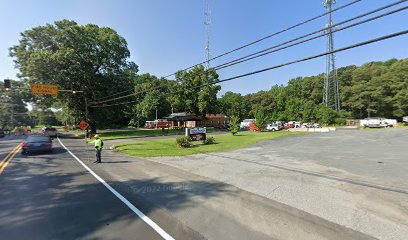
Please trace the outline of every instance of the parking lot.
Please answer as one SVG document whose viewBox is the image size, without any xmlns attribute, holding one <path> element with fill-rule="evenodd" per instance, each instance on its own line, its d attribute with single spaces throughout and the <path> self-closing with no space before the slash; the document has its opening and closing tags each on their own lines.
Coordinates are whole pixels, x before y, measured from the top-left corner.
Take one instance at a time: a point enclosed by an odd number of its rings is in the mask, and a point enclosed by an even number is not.
<svg viewBox="0 0 408 240">
<path fill-rule="evenodd" d="M 151 160 L 166 164 L 197 174 L 231 184 L 248 191 L 289 205 L 380 239 L 404 239 L 408 234 L 408 147 L 408 131 L 404 129 L 378 129 L 376 130 L 340 130 L 328 133 L 317 133 L 299 136 L 291 136 L 258 143 L 246 148 L 218 153 L 203 154 L 184 157 L 164 157 Z"/>
</svg>

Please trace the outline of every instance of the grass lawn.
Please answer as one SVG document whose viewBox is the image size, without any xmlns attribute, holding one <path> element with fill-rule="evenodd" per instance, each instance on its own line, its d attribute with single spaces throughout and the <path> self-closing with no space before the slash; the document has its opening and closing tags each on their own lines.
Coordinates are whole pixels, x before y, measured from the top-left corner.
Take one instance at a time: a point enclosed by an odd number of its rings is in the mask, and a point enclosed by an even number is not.
<svg viewBox="0 0 408 240">
<path fill-rule="evenodd" d="M 137 129 L 133 130 L 127 130 L 105 131 L 98 131 L 98 135 L 104 140 L 122 139 L 131 138 L 152 137 L 156 136 L 169 135 L 184 135 L 185 131 L 175 130 L 165 130 L 163 135 L 163 133 L 161 129 Z M 207 128 L 207 132 L 213 132 L 214 129 L 210 128 Z M 84 134 L 82 134 L 78 136 L 84 136 Z"/>
<path fill-rule="evenodd" d="M 255 143 L 259 141 L 277 138 L 289 135 L 293 135 L 306 134 L 302 132 L 290 132 L 286 131 L 272 132 L 246 132 L 241 132 L 236 136 L 232 136 L 231 134 L 215 135 L 216 144 L 203 145 L 201 141 L 197 142 L 193 142 L 193 147 L 184 149 L 177 147 L 175 139 L 151 140 L 124 143 L 122 144 L 118 144 L 115 148 L 120 151 L 130 155 L 144 157 L 174 156 L 182 156 L 210 152 L 215 152 L 244 147 Z"/>
</svg>

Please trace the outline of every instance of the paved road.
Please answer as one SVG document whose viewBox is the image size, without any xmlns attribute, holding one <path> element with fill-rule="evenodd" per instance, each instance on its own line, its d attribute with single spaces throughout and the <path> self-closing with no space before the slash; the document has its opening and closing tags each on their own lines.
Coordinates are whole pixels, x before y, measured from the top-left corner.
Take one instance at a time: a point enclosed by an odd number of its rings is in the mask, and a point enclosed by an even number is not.
<svg viewBox="0 0 408 240">
<path fill-rule="evenodd" d="M 103 152 L 103 164 L 92 164 L 94 151 L 80 139 L 62 139 L 64 144 L 99 176 L 167 233 L 177 239 L 373 239 L 366 235 L 289 206 L 252 193 L 247 192 L 230 185 L 165 165 L 108 151 Z M 0 176 L 1 191 L 0 196 L 0 231 L 5 239 L 158 239 L 161 237 L 99 182 L 54 140 L 56 150 L 53 154 L 44 154 L 25 157 L 18 155 Z"/>
<path fill-rule="evenodd" d="M 220 153 L 212 153 L 181 157 L 169 157 L 153 158 L 149 160 L 179 168 L 185 171 L 233 185 L 245 190 L 285 204 L 355 230 L 362 232 L 380 239 L 393 240 L 397 239 L 404 240 L 408 237 L 408 152 L 407 148 L 408 134 L 407 129 L 386 129 L 384 130 L 350 130 L 286 137 L 258 143 L 249 147 Z"/>
<path fill-rule="evenodd" d="M 54 140 L 54 152 L 50 154 L 40 154 L 27 157 L 19 154 L 12 161 L 0 176 L 0 231 L 2 239 L 162 239 L 160 235 L 139 218 L 91 175 L 76 161 Z M 170 224 L 174 234 L 197 240 L 197 234 L 181 227 Z M 19 138 L 15 140 L 1 141 L 1 151 L 2 155 L 20 142 Z"/>
</svg>

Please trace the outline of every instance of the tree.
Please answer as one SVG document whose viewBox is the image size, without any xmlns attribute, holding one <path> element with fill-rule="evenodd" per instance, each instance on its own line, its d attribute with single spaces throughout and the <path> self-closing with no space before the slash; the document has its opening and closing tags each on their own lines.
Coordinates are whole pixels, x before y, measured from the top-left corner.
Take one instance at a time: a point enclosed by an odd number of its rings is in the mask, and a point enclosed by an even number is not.
<svg viewBox="0 0 408 240">
<path fill-rule="evenodd" d="M 36 27 L 22 33 L 19 44 L 10 48 L 10 56 L 14 58 L 16 66 L 20 71 L 20 77 L 29 83 L 39 83 L 56 84 L 61 89 L 70 89 L 75 86 L 85 92 L 81 94 L 59 94 L 58 99 L 64 106 L 71 110 L 76 116 L 85 117 L 85 96 L 91 103 L 103 97 L 127 90 L 138 69 L 137 65 L 127 60 L 130 55 L 125 39 L 112 29 L 107 27 L 100 27 L 94 24 L 80 25 L 73 21 L 61 20 L 54 23 Z M 90 118 L 92 131 L 96 131 L 96 121 L 101 125 L 115 124 L 126 121 L 125 116 L 121 113 L 126 111 L 127 105 L 120 105 L 112 108 L 90 108 Z M 56 101 L 53 96 L 32 96 L 32 101 L 49 106 Z"/>
<path fill-rule="evenodd" d="M 231 121 L 229 123 L 231 133 L 234 137 L 238 132 L 240 127 L 240 121 L 239 117 L 233 115 L 232 117 L 231 115 Z"/>
<path fill-rule="evenodd" d="M 260 111 L 255 114 L 255 119 L 256 117 L 254 124 L 257 130 L 262 131 L 265 129 L 268 121 L 268 117 L 263 113 L 265 112 Z"/>
<path fill-rule="evenodd" d="M 23 102 L 25 91 L 14 90 L 7 92 L 2 90 L 0 93 L 0 129 L 6 129 L 11 130 L 18 126 L 22 126 L 26 125 L 27 126 L 31 125 L 31 120 L 28 116 L 28 110 L 24 101 Z M 25 85 L 21 82 L 11 80 L 12 89 L 15 89 L 19 87 L 23 87 Z"/>
<path fill-rule="evenodd" d="M 238 121 L 247 118 L 249 114 L 249 105 L 246 98 L 245 98 L 240 94 L 229 91 L 224 94 L 219 100 L 219 104 L 221 109 L 221 113 L 222 113 L 228 116 L 233 116 L 238 118 Z"/>
<path fill-rule="evenodd" d="M 205 70 L 201 64 L 200 66 L 195 67 L 189 71 L 180 71 L 176 73 L 176 79 L 179 83 L 179 84 L 172 86 L 178 90 L 172 90 L 173 94 L 173 101 L 181 103 L 181 101 L 184 106 L 184 110 L 191 113 L 204 116 L 209 113 L 217 113 L 218 109 L 217 104 L 217 93 L 221 90 L 221 86 L 215 84 L 218 80 L 219 76 L 214 69 Z"/>
<path fill-rule="evenodd" d="M 143 74 L 136 77 L 134 83 L 135 92 L 139 94 L 135 94 L 134 98 L 137 102 L 133 108 L 131 120 L 129 124 L 134 126 L 138 126 L 143 125 L 144 121 L 151 120 L 156 118 L 156 109 L 157 111 L 157 117 L 160 118 L 166 116 L 170 113 L 171 109 L 170 104 L 168 100 L 169 90 L 169 81 L 162 78 L 160 79 L 155 76 L 148 74 Z"/>
</svg>

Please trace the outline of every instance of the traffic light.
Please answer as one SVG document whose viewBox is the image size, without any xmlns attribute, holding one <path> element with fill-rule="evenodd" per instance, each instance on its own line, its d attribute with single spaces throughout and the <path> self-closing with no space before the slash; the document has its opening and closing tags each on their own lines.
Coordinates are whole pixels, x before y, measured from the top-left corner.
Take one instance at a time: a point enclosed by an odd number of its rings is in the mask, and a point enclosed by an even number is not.
<svg viewBox="0 0 408 240">
<path fill-rule="evenodd" d="M 4 82 L 4 87 L 6 91 L 10 91 L 11 89 L 11 81 L 7 79 L 5 79 Z"/>
<path fill-rule="evenodd" d="M 75 82 L 73 82 L 72 85 L 72 93 L 75 94 L 79 91 L 79 88 L 77 83 Z"/>
</svg>

